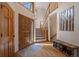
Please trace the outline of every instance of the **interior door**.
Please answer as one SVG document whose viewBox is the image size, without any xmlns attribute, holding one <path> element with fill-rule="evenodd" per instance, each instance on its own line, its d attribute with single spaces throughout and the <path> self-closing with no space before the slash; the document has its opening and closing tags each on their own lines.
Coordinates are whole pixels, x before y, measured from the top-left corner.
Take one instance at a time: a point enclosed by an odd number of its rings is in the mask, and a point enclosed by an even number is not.
<svg viewBox="0 0 79 59">
<path fill-rule="evenodd" d="M 25 17 L 23 15 L 19 14 L 19 49 L 21 49 L 25 47 L 26 37 L 26 24 Z"/>
<path fill-rule="evenodd" d="M 1 5 L 0 12 L 0 16 L 1 14 L 0 19 L 0 36 L 1 34 L 0 39 L 0 53 L 1 51 L 0 56 L 5 56 L 5 57 L 9 56 L 13 56 L 14 51 L 13 47 L 14 49 L 13 44 L 13 13 L 11 9 L 7 6 L 5 4 L 1 4 L 0 7 Z"/>
<path fill-rule="evenodd" d="M 23 15 L 19 14 L 19 48 L 20 50 L 24 48 L 28 45 L 29 45 L 30 41 L 29 38 L 30 40 L 30 19 L 27 17 Z"/>
<path fill-rule="evenodd" d="M 30 20 L 32 20 L 28 17 L 26 17 L 26 42 L 28 46 L 30 43 L 30 36 L 31 28 L 31 24 Z"/>
<path fill-rule="evenodd" d="M 9 38 L 8 44 L 9 53 L 8 51 L 9 55 L 9 56 L 13 56 L 14 52 L 14 28 L 13 24 L 14 26 L 13 18 L 14 20 L 14 15 L 12 9 L 9 9 L 9 13 L 8 26 L 8 38 L 9 36 L 8 40 Z"/>
<path fill-rule="evenodd" d="M 1 3 L 0 5 L 0 57 L 3 56 L 4 56 L 4 45 L 2 35 L 3 37 L 2 32 L 2 14 Z"/>
<path fill-rule="evenodd" d="M 2 38 L 4 45 L 4 56 L 8 56 L 8 43 L 9 39 L 8 32 L 8 12 L 9 14 L 8 9 L 6 6 L 2 5 L 2 9 L 1 7 L 2 11 Z"/>
</svg>

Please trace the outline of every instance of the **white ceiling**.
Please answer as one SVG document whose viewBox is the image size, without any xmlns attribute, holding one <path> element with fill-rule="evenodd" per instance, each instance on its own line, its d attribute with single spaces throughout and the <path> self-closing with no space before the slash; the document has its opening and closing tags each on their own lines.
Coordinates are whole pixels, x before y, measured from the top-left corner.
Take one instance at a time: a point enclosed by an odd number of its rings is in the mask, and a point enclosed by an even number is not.
<svg viewBox="0 0 79 59">
<path fill-rule="evenodd" d="M 35 5 L 35 25 L 36 23 L 35 27 L 38 28 L 40 28 L 40 21 L 42 21 L 48 7 L 49 3 L 50 2 L 36 2 Z"/>
<path fill-rule="evenodd" d="M 41 21 L 44 16 L 47 8 L 49 4 L 49 2 L 36 2 L 35 5 L 35 9 L 36 15 L 35 16 L 36 20 L 39 20 L 40 19 Z"/>
<path fill-rule="evenodd" d="M 50 2 L 36 2 L 35 5 L 36 3 L 36 7 L 41 7 L 46 9 L 49 3 Z"/>
</svg>

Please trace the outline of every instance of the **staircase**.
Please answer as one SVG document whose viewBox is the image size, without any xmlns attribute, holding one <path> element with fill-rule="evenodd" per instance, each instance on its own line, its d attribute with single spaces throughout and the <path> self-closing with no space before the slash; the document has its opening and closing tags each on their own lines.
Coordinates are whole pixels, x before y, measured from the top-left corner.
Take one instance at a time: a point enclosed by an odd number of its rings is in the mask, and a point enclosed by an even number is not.
<svg viewBox="0 0 79 59">
<path fill-rule="evenodd" d="M 36 28 L 36 42 L 42 42 L 46 41 L 44 36 L 41 31 L 40 28 Z"/>
</svg>

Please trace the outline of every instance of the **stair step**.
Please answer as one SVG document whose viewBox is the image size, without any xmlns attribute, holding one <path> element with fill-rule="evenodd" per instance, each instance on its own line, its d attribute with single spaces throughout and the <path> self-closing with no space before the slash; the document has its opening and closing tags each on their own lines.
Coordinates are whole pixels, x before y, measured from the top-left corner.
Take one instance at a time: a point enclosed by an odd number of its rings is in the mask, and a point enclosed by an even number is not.
<svg viewBox="0 0 79 59">
<path fill-rule="evenodd" d="M 44 38 L 46 37 L 40 36 L 36 36 L 36 38 Z"/>
<path fill-rule="evenodd" d="M 35 34 L 38 35 L 44 35 L 42 34 Z"/>
<path fill-rule="evenodd" d="M 37 35 L 35 36 L 44 37 L 44 35 L 43 35 Z"/>
<path fill-rule="evenodd" d="M 43 37 L 36 37 L 36 39 L 46 39 Z"/>
<path fill-rule="evenodd" d="M 36 29 L 36 42 L 45 41 L 46 41 L 45 38 L 40 29 Z"/>
<path fill-rule="evenodd" d="M 43 39 L 41 40 L 36 40 L 36 42 L 43 42 L 47 40 Z"/>
</svg>

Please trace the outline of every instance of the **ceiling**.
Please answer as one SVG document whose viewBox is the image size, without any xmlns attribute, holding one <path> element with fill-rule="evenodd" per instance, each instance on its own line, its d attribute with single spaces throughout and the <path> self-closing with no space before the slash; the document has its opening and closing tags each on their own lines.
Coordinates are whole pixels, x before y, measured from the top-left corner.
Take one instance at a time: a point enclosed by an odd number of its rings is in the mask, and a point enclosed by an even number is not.
<svg viewBox="0 0 79 59">
<path fill-rule="evenodd" d="M 35 16 L 36 20 L 42 20 L 48 7 L 49 3 L 50 2 L 36 2 L 35 5 Z"/>
<path fill-rule="evenodd" d="M 36 3 L 36 7 L 41 7 L 46 9 L 49 3 L 50 2 L 36 2 L 35 5 Z"/>
</svg>

